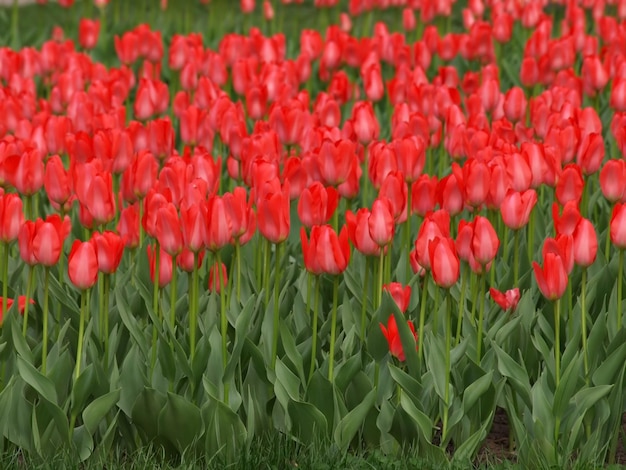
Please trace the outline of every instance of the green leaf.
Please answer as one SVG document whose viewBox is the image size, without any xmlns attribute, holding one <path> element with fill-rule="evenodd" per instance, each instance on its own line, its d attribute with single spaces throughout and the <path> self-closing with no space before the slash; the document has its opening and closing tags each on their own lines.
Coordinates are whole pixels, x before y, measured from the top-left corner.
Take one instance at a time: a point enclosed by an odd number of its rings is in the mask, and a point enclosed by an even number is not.
<svg viewBox="0 0 626 470">
<path fill-rule="evenodd" d="M 53 382 L 45 376 L 24 359 L 21 355 L 17 355 L 17 367 L 21 377 L 25 382 L 36 390 L 41 397 L 53 403 L 57 403 L 57 394 Z"/>
<path fill-rule="evenodd" d="M 435 391 L 439 397 L 443 400 L 445 396 L 446 378 L 445 355 L 443 343 L 443 339 L 439 340 L 431 333 L 424 338 L 424 342 L 426 361 L 429 370 L 432 375 Z"/>
<path fill-rule="evenodd" d="M 519 396 L 530 409 L 532 408 L 530 393 L 530 382 L 526 370 L 519 364 L 515 361 L 504 351 L 494 343 L 492 343 L 492 347 L 495 352 L 498 359 L 498 370 L 501 374 L 509 379 L 514 387 Z"/>
<path fill-rule="evenodd" d="M 208 455 L 223 454 L 227 460 L 233 460 L 234 456 L 239 452 L 245 443 L 247 438 L 247 433 L 245 428 L 238 415 L 222 402 L 215 400 L 209 400 L 203 408 L 202 413 L 204 427 L 205 445 L 205 451 Z"/>
<path fill-rule="evenodd" d="M 224 375 L 223 382 L 232 381 L 237 366 L 241 361 L 241 353 L 245 343 L 245 340 L 249 332 L 251 321 L 254 313 L 258 308 L 261 303 L 262 298 L 250 297 L 246 303 L 243 309 L 238 316 L 235 325 L 235 340 Z"/>
<path fill-rule="evenodd" d="M 145 359 L 149 357 L 149 350 L 144 331 L 140 328 L 134 315 L 130 311 L 128 304 L 124 295 L 120 287 L 115 289 L 115 295 L 116 303 L 120 317 L 125 326 L 130 333 L 135 343 L 140 349 Z"/>
<path fill-rule="evenodd" d="M 360 354 L 355 354 L 337 367 L 337 371 L 335 377 L 335 385 L 341 392 L 345 392 L 350 382 L 361 369 L 362 365 Z"/>
<path fill-rule="evenodd" d="M 598 367 L 592 376 L 592 380 L 595 385 L 606 385 L 614 383 L 617 376 L 619 375 L 626 364 L 626 343 L 624 343 L 607 357 Z"/>
<path fill-rule="evenodd" d="M 14 318 L 16 317 L 13 315 L 8 315 L 6 320 L 10 321 L 12 337 L 13 346 L 17 352 L 17 355 L 23 358 L 27 363 L 32 364 L 33 362 L 33 356 L 31 351 L 23 335 L 18 322 Z"/>
<path fill-rule="evenodd" d="M 408 394 L 414 402 L 418 402 L 423 393 L 423 388 L 419 381 L 412 376 L 396 366 L 392 363 L 388 363 L 388 368 L 391 376 L 400 387 L 402 390 L 402 394 Z"/>
<path fill-rule="evenodd" d="M 389 293 L 385 291 L 384 296 L 389 300 L 386 302 L 392 304 L 388 311 L 393 312 L 397 325 L 405 355 L 405 360 L 408 369 L 411 374 L 417 376 L 420 371 L 420 364 L 417 349 L 416 339 L 411 332 L 407 323 L 407 319 L 400 311 L 397 305 Z M 383 300 L 382 308 L 385 306 L 385 301 Z"/>
<path fill-rule="evenodd" d="M 581 356 L 578 356 L 576 360 L 570 362 L 563 372 L 554 395 L 553 412 L 556 417 L 563 417 L 569 405 L 569 401 L 576 391 L 579 380 L 582 380 L 580 373 Z"/>
<path fill-rule="evenodd" d="M 470 411 L 470 410 L 481 397 L 484 394 L 488 391 L 492 383 L 493 375 L 493 371 L 490 371 L 469 385 L 465 390 L 463 394 L 463 408 L 466 413 Z"/>
<path fill-rule="evenodd" d="M 73 444 L 78 453 L 79 459 L 80 462 L 84 462 L 92 455 L 94 448 L 94 444 L 92 436 L 88 431 L 84 425 L 82 425 L 76 428 L 75 427 L 72 437 Z"/>
<path fill-rule="evenodd" d="M 167 400 L 165 396 L 160 392 L 151 388 L 145 388 L 137 398 L 133 406 L 131 416 L 134 423 L 147 435 L 149 439 L 155 439 L 158 435 L 158 420 L 160 412 L 163 408 Z"/>
<path fill-rule="evenodd" d="M 90 435 L 94 435 L 100 422 L 118 402 L 120 397 L 120 389 L 118 389 L 110 392 L 97 398 L 85 408 L 82 414 L 83 421 L 86 428 Z"/>
<path fill-rule="evenodd" d="M 613 384 L 609 385 L 601 385 L 582 389 L 575 394 L 572 399 L 576 406 L 575 414 L 579 416 L 584 414 L 589 409 L 592 407 L 600 400 L 610 393 L 614 386 Z"/>
<path fill-rule="evenodd" d="M 456 448 L 454 454 L 453 463 L 457 463 L 466 464 L 471 463 L 480 447 L 487 435 L 487 429 L 491 426 L 494 414 L 494 410 L 492 410 L 487 420 L 481 425 L 480 429 L 475 432 L 467 439 L 463 441 L 461 445 Z"/>
<path fill-rule="evenodd" d="M 432 439 L 432 433 L 434 426 L 430 418 L 416 407 L 415 403 L 403 392 L 400 397 L 400 404 L 405 411 L 413 420 L 422 434 L 424 438 L 430 442 Z"/>
<path fill-rule="evenodd" d="M 349 412 L 340 420 L 334 433 L 334 439 L 339 448 L 346 451 L 350 443 L 359 429 L 362 426 L 369 411 L 374 406 L 376 395 L 376 390 L 371 390 L 364 399 L 362 403 Z"/>
<path fill-rule="evenodd" d="M 83 369 L 79 376 L 75 381 L 73 385 L 71 394 L 72 400 L 71 412 L 77 416 L 78 416 L 87 401 L 88 397 L 92 394 L 94 382 L 94 369 L 93 364 L 91 364 L 84 369 Z"/>
<path fill-rule="evenodd" d="M 314 374 L 308 386 L 306 394 L 308 403 L 309 402 L 323 413 L 330 430 L 334 423 L 334 419 L 335 413 L 334 409 L 333 396 L 334 395 L 333 386 L 322 373 L 318 369 Z"/>
<path fill-rule="evenodd" d="M 189 401 L 181 396 L 172 393 L 168 393 L 166 402 L 158 417 L 158 424 L 159 434 L 168 439 L 181 453 L 201 437 L 203 430 L 201 412 L 199 408 Z"/>
<path fill-rule="evenodd" d="M 323 413 L 313 405 L 309 403 L 300 401 L 290 400 L 288 407 L 288 411 L 292 424 L 291 432 L 302 442 L 306 444 L 318 444 L 322 437 L 327 434 L 328 424 Z"/>
<path fill-rule="evenodd" d="M 119 381 L 121 386 L 121 393 L 119 403 L 119 407 L 128 417 L 132 417 L 132 411 L 137 399 L 142 392 L 147 381 L 143 369 L 145 368 L 143 359 L 139 356 L 139 351 L 137 346 L 133 344 L 127 353 L 121 366 L 120 373 L 120 377 Z"/>
<path fill-rule="evenodd" d="M 289 399 L 296 401 L 300 400 L 300 382 L 297 376 L 286 367 L 280 359 L 277 359 L 275 373 L 276 371 L 276 380 L 274 386 L 275 393 L 278 400 L 286 411 L 288 407 Z"/>
</svg>

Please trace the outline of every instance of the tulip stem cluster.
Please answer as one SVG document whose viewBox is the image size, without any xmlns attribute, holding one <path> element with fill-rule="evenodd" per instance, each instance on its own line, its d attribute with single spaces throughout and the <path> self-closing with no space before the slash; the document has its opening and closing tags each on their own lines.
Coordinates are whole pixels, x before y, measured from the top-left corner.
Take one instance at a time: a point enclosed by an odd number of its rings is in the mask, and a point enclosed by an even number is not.
<svg viewBox="0 0 626 470">
<path fill-rule="evenodd" d="M 445 377 L 444 400 L 443 428 L 442 431 L 441 445 L 445 446 L 448 428 L 448 421 L 450 402 L 450 395 L 449 391 L 450 385 L 451 359 L 451 335 L 452 297 L 449 289 L 447 289 L 446 296 L 446 301 L 447 305 L 445 323 Z"/>
<path fill-rule="evenodd" d="M 333 301 L 331 317 L 331 333 L 330 342 L 329 361 L 328 380 L 332 383 L 334 383 L 334 377 L 333 373 L 334 365 L 334 354 L 335 350 L 336 330 L 337 312 L 338 302 L 338 294 L 339 276 L 334 276 L 333 281 Z"/>
<path fill-rule="evenodd" d="M 155 324 L 153 325 L 152 344 L 152 352 L 150 374 L 150 381 L 152 381 L 152 377 L 156 365 L 157 355 L 157 341 L 158 337 L 157 330 L 158 327 L 156 322 L 160 319 L 159 296 L 160 266 L 160 247 L 158 241 L 155 244 L 155 266 L 153 288 L 153 311 Z"/>
<path fill-rule="evenodd" d="M 281 259 L 280 260 L 282 243 L 276 244 L 275 257 L 275 263 L 276 271 L 275 269 L 274 290 L 273 294 L 274 296 L 273 329 L 272 346 L 272 355 L 271 366 L 272 370 L 275 370 L 278 349 L 279 329 L 280 316 L 279 305 L 279 300 L 281 276 L 281 265 L 280 267 Z M 268 244 L 268 255 L 270 251 L 269 248 L 269 241 Z M 269 262 L 268 262 L 266 267 L 269 266 Z"/>
<path fill-rule="evenodd" d="M 76 381 L 80 375 L 82 358 L 82 354 L 84 339 L 84 333 L 85 321 L 87 305 L 87 300 L 89 295 L 89 291 L 87 290 L 82 292 L 81 297 L 81 302 L 79 318 L 79 327 L 77 349 L 76 358 L 75 373 L 74 375 Z"/>
<path fill-rule="evenodd" d="M 361 301 L 361 321 L 360 336 L 362 341 L 365 342 L 365 337 L 367 318 L 367 296 L 366 294 L 368 290 L 369 280 L 369 274 L 370 262 L 368 256 L 365 261 L 364 288 L 364 294 Z"/>
<path fill-rule="evenodd" d="M 477 363 L 480 363 L 481 357 L 482 342 L 483 330 L 484 317 L 485 297 L 485 282 L 486 274 L 484 273 L 480 275 L 480 281 L 479 296 L 478 298 L 480 303 L 477 330 L 476 357 Z"/>
<path fill-rule="evenodd" d="M 586 292 L 587 272 L 587 268 L 582 268 L 581 291 L 581 338 L 583 350 L 583 356 L 585 379 L 587 385 L 589 385 L 589 366 L 588 362 L 587 339 L 586 311 Z"/>
<path fill-rule="evenodd" d="M 618 267 L 617 290 L 617 331 L 621 330 L 622 326 L 622 291 L 624 263 L 624 250 L 620 248 L 619 252 Z"/>
<path fill-rule="evenodd" d="M 190 285 L 190 314 L 189 318 L 190 326 L 190 355 L 192 364 L 195 357 L 197 324 L 198 306 L 198 296 L 199 292 L 198 279 L 199 275 L 198 260 L 198 254 L 194 252 L 194 262 L 192 274 L 192 281 Z"/>
<path fill-rule="evenodd" d="M 315 282 L 314 305 L 312 325 L 312 334 L 311 357 L 311 361 L 309 373 L 308 382 L 310 383 L 315 369 L 317 352 L 318 326 L 319 305 L 319 301 L 320 295 L 319 296 L 320 285 L 321 281 L 320 276 L 316 276 Z"/>
<path fill-rule="evenodd" d="M 426 310 L 425 309 L 427 301 L 428 291 L 428 287 L 429 275 L 427 270 L 424 276 L 423 287 L 420 298 L 419 331 L 423 338 L 423 334 L 425 323 Z M 423 356 L 423 349 L 421 346 L 418 351 L 420 366 L 421 367 Z"/>
<path fill-rule="evenodd" d="M 49 306 L 49 284 L 50 268 L 46 266 L 44 269 L 45 273 L 44 280 L 44 292 L 43 315 L 43 323 L 42 328 L 43 328 L 42 355 L 42 374 L 46 376 L 47 368 L 47 362 L 48 340 L 48 328 Z"/>
<path fill-rule="evenodd" d="M 221 344 L 222 346 L 222 359 L 224 374 L 226 370 L 228 362 L 228 352 L 227 348 L 228 334 L 228 321 L 226 309 L 226 289 L 224 285 L 224 274 L 222 268 L 222 264 L 220 252 L 218 250 L 216 254 L 218 276 L 218 280 L 220 288 L 219 294 L 220 300 L 220 324 L 222 340 Z M 223 385 L 224 387 L 224 403 L 229 404 L 229 383 L 225 380 Z"/>
<path fill-rule="evenodd" d="M 23 319 L 23 336 L 26 337 L 27 330 L 28 326 L 28 321 L 29 307 L 32 291 L 34 280 L 34 266 L 29 266 L 29 271 L 26 290 L 26 299 L 24 312 Z"/>
<path fill-rule="evenodd" d="M 3 243 L 2 277 L 2 282 L 3 286 L 2 291 L 2 312 L 7 312 L 8 292 L 8 267 L 10 251 L 10 247 L 8 243 Z"/>
</svg>

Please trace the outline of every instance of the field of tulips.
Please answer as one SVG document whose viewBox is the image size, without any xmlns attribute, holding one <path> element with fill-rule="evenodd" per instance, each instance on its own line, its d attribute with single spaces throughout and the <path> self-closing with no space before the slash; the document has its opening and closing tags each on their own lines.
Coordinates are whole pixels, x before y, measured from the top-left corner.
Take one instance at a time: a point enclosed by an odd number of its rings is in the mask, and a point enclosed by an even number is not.
<svg viewBox="0 0 626 470">
<path fill-rule="evenodd" d="M 622 418 L 626 410 L 626 336 L 623 289 L 626 234 L 626 1 L 470 0 L 241 1 L 61 0 L 54 4 L 0 10 L 0 70 L 0 452 L 48 459 L 62 450 L 88 462 L 153 445 L 174 461 L 200 455 L 222 463 L 234 462 L 259 439 L 274 433 L 304 445 L 322 445 L 342 452 L 379 451 L 392 456 L 408 451 L 437 465 L 478 463 L 497 417 L 507 423 L 501 453 L 526 468 L 614 463 L 624 452 Z"/>
</svg>

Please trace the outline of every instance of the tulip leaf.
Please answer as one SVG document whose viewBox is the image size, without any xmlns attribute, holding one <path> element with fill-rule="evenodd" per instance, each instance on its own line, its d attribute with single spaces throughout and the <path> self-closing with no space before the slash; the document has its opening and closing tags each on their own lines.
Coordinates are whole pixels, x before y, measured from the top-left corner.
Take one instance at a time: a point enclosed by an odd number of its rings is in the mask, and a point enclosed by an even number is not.
<svg viewBox="0 0 626 470">
<path fill-rule="evenodd" d="M 345 393 L 347 387 L 357 373 L 361 370 L 362 366 L 360 354 L 356 354 L 347 360 L 339 365 L 338 365 L 335 377 L 335 384 L 340 392 Z"/>
<path fill-rule="evenodd" d="M 17 367 L 21 377 L 25 382 L 36 390 L 41 397 L 53 403 L 58 403 L 56 389 L 51 380 L 36 369 L 19 354 L 17 357 Z"/>
<path fill-rule="evenodd" d="M 120 398 L 120 389 L 116 389 L 108 393 L 97 398 L 88 405 L 84 410 L 82 414 L 83 422 L 89 434 L 93 436 L 95 433 L 99 424 L 102 420 L 113 408 L 118 402 Z"/>
<path fill-rule="evenodd" d="M 324 414 L 327 423 L 329 427 L 333 426 L 335 413 L 334 411 L 333 398 L 334 393 L 333 386 L 322 373 L 318 370 L 314 374 L 309 383 L 306 394 L 307 400 Z"/>
<path fill-rule="evenodd" d="M 562 372 L 560 380 L 554 395 L 553 410 L 554 416 L 559 417 L 563 417 L 569 405 L 569 401 L 576 391 L 578 383 L 583 381 L 580 374 L 582 358 L 581 356 L 577 356 L 576 360 L 570 361 Z"/>
<path fill-rule="evenodd" d="M 495 410 L 492 410 L 487 420 L 485 420 L 477 431 L 472 434 L 469 438 L 464 440 L 461 445 L 455 448 L 452 464 L 471 464 L 471 462 L 475 456 L 481 444 L 487 436 L 487 429 L 491 426 Z"/>
<path fill-rule="evenodd" d="M 494 343 L 492 345 L 498 359 L 498 369 L 501 374 L 509 379 L 519 396 L 529 408 L 532 408 L 530 393 L 530 382 L 526 371 L 523 366 L 514 361 L 507 353 Z"/>
<path fill-rule="evenodd" d="M 148 346 L 144 335 L 144 331 L 140 328 L 134 315 L 130 311 L 128 304 L 120 286 L 115 289 L 115 295 L 116 303 L 120 317 L 126 328 L 131 335 L 135 343 L 140 349 L 145 359 L 149 357 Z"/>
<path fill-rule="evenodd" d="M 443 339 L 439 340 L 430 332 L 426 337 L 424 343 L 426 363 L 433 378 L 433 383 L 436 393 L 442 400 L 445 399 L 446 377 L 445 354 L 443 344 Z"/>
<path fill-rule="evenodd" d="M 276 371 L 276 380 L 274 386 L 275 393 L 278 400 L 286 411 L 289 401 L 289 399 L 296 401 L 300 399 L 300 382 L 297 376 L 279 359 L 277 359 L 275 373 Z"/>
<path fill-rule="evenodd" d="M 159 432 L 158 421 L 159 415 L 167 400 L 165 396 L 160 392 L 151 388 L 144 388 L 137 398 L 133 406 L 131 416 L 133 421 L 146 435 L 149 439 L 153 439 L 157 437 Z"/>
<path fill-rule="evenodd" d="M 158 416 L 158 426 L 159 434 L 168 439 L 181 453 L 202 436 L 202 417 L 200 409 L 192 403 L 181 396 L 172 393 L 168 393 L 166 401 Z"/>
<path fill-rule="evenodd" d="M 592 376 L 592 380 L 595 385 L 609 385 L 614 383 L 615 379 L 624 368 L 626 364 L 626 343 L 623 343 L 620 347 L 613 351 L 598 367 Z"/>
<path fill-rule="evenodd" d="M 291 432 L 302 442 L 306 444 L 318 444 L 327 433 L 328 425 L 324 414 L 313 405 L 309 403 L 300 401 L 290 400 L 288 406 L 288 412 L 290 416 L 292 424 Z"/>
<path fill-rule="evenodd" d="M 408 415 L 411 417 L 426 440 L 431 441 L 432 437 L 432 432 L 434 428 L 432 421 L 427 415 L 418 409 L 413 400 L 410 399 L 405 393 L 400 395 L 400 402 L 402 407 Z"/>
<path fill-rule="evenodd" d="M 72 435 L 72 439 L 74 447 L 78 453 L 79 461 L 82 462 L 86 461 L 92 454 L 94 449 L 94 444 L 92 436 L 86 428 L 86 426 L 82 425 L 76 428 L 75 428 Z"/>
<path fill-rule="evenodd" d="M 334 433 L 334 439 L 339 448 L 345 451 L 356 434 L 358 430 L 362 426 L 371 407 L 374 405 L 376 397 L 376 390 L 371 390 L 364 399 L 363 402 L 346 414 L 339 422 Z"/>
<path fill-rule="evenodd" d="M 390 363 L 388 363 L 389 372 L 391 376 L 400 387 L 402 391 L 402 395 L 408 394 L 414 402 L 418 402 L 423 393 L 423 386 L 412 376 L 401 369 Z"/>
<path fill-rule="evenodd" d="M 493 371 L 490 371 L 466 387 L 463 396 L 463 408 L 466 413 L 470 411 L 471 409 L 484 393 L 486 393 L 489 388 L 492 384 L 493 375 Z"/>
</svg>

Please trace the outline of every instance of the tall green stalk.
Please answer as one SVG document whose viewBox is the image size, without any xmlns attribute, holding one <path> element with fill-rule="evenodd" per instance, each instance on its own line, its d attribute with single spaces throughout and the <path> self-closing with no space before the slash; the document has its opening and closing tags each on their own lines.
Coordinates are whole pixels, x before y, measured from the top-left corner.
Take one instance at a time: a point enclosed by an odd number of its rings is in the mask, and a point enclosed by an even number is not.
<svg viewBox="0 0 626 470">
<path fill-rule="evenodd" d="M 159 305 L 159 292 L 160 286 L 159 287 L 160 276 L 160 245 L 157 240 L 155 244 L 155 250 L 154 254 L 155 258 L 155 267 L 153 285 L 153 311 L 156 321 L 153 326 L 152 343 L 152 352 L 150 374 L 150 383 L 152 378 L 156 364 L 157 356 L 157 344 L 158 334 L 157 330 L 158 326 L 157 322 L 161 320 L 161 317 Z"/>
<path fill-rule="evenodd" d="M 79 378 L 80 374 L 82 359 L 82 355 L 84 339 L 84 332 L 86 312 L 87 304 L 87 300 L 89 291 L 87 290 L 82 292 L 81 297 L 81 301 L 79 321 L 79 326 L 78 339 L 76 359 L 75 370 L 75 381 Z"/>
<path fill-rule="evenodd" d="M 170 327 L 172 331 L 172 335 L 175 335 L 176 317 L 177 286 L 177 267 L 176 260 L 177 256 L 172 256 L 172 277 L 170 287 L 170 320 L 169 318 Z M 170 342 L 171 350 L 174 355 L 174 338 L 172 338 Z"/>
<path fill-rule="evenodd" d="M 518 286 L 519 278 L 519 230 L 515 230 L 514 235 L 514 260 L 513 264 L 514 282 L 514 286 L 516 287 Z"/>
<path fill-rule="evenodd" d="M 9 243 L 3 243 L 2 277 L 2 285 L 3 283 L 2 292 L 2 312 L 5 313 L 7 312 L 8 300 L 8 267 L 9 261 L 10 247 Z"/>
<path fill-rule="evenodd" d="M 619 253 L 618 268 L 617 291 L 617 331 L 621 330 L 622 326 L 622 287 L 623 281 L 624 259 L 624 250 L 620 248 Z"/>
<path fill-rule="evenodd" d="M 105 362 L 104 367 L 106 373 L 108 371 L 109 359 L 109 300 L 110 290 L 111 274 L 104 274 L 103 279 L 103 289 L 104 293 L 102 301 L 104 306 L 103 310 L 104 318 L 103 324 L 104 328 L 103 327 L 104 349 L 104 358 Z"/>
<path fill-rule="evenodd" d="M 425 271 L 423 287 L 420 298 L 419 330 L 419 334 L 423 338 L 425 321 L 426 312 L 426 308 L 425 310 L 428 295 L 428 291 L 429 271 Z M 421 367 L 423 356 L 423 348 L 419 346 L 418 351 L 420 366 Z"/>
<path fill-rule="evenodd" d="M 459 310 L 458 315 L 456 335 L 455 341 L 455 345 L 459 344 L 461 336 L 462 330 L 462 326 L 464 317 L 467 283 L 467 279 L 469 271 L 464 265 L 461 265 L 461 290 L 460 294 L 461 296 L 459 304 Z"/>
<path fill-rule="evenodd" d="M 365 334 L 367 319 L 367 296 L 369 281 L 369 272 L 370 262 L 369 257 L 366 257 L 365 264 L 365 269 L 363 291 L 363 295 L 361 299 L 361 322 L 360 335 L 362 342 L 365 342 Z"/>
<path fill-rule="evenodd" d="M 48 307 L 49 293 L 49 282 L 50 268 L 46 266 L 44 269 L 45 274 L 44 277 L 44 293 L 43 316 L 43 330 L 42 353 L 42 374 L 46 376 L 47 366 L 48 340 L 48 321 L 49 311 Z"/>
<path fill-rule="evenodd" d="M 194 253 L 194 263 L 191 278 L 192 280 L 190 284 L 190 313 L 189 317 L 190 327 L 190 355 L 192 363 L 195 356 L 197 323 L 199 286 L 198 285 L 199 270 L 198 265 L 198 253 Z"/>
<path fill-rule="evenodd" d="M 483 330 L 484 317 L 485 297 L 485 283 L 486 273 L 482 273 L 480 277 L 480 285 L 479 302 L 480 302 L 478 323 L 477 332 L 476 357 L 477 363 L 480 363 L 481 357 L 482 342 Z"/>
<path fill-rule="evenodd" d="M 320 285 L 321 281 L 320 276 L 316 276 L 315 281 L 315 294 L 313 315 L 312 328 L 312 336 L 311 357 L 311 361 L 309 373 L 308 382 L 310 382 L 315 369 L 317 350 L 318 328 L 319 302 L 320 294 L 319 296 Z"/>
<path fill-rule="evenodd" d="M 28 324 L 28 319 L 29 309 L 32 292 L 32 287 L 33 289 L 35 266 L 29 266 L 29 271 L 25 297 L 26 297 L 24 313 L 23 318 L 23 336 L 26 337 Z"/>
<path fill-rule="evenodd" d="M 224 374 L 226 370 L 228 362 L 228 352 L 227 348 L 228 334 L 228 321 L 226 309 L 226 287 L 224 284 L 224 277 L 222 269 L 222 264 L 220 252 L 217 250 L 216 259 L 218 273 L 220 305 L 220 328 L 222 340 L 221 344 L 222 348 L 222 359 Z M 224 388 L 224 398 L 223 396 L 224 403 L 229 404 L 229 383 L 225 380 L 223 384 Z"/>
<path fill-rule="evenodd" d="M 554 350 L 555 348 L 555 378 L 556 388 L 558 388 L 560 380 L 560 354 L 561 356 L 560 347 L 560 305 L 561 299 L 557 299 L 554 303 L 554 317 L 555 339 Z"/>
<path fill-rule="evenodd" d="M 275 268 L 274 293 L 273 326 L 272 349 L 271 369 L 275 371 L 275 367 L 277 356 L 278 347 L 279 327 L 280 318 L 279 305 L 279 300 L 281 276 L 281 252 L 282 244 L 280 243 L 276 245 Z"/>
<path fill-rule="evenodd" d="M 334 383 L 334 374 L 333 376 L 334 362 L 335 345 L 336 335 L 336 326 L 338 298 L 338 291 L 339 277 L 334 275 L 333 284 L 333 302 L 331 318 L 331 333 L 330 344 L 329 361 L 328 380 L 332 383 Z"/>
<path fill-rule="evenodd" d="M 447 303 L 445 325 L 445 378 L 444 401 L 444 408 L 443 421 L 441 445 L 445 446 L 448 429 L 448 422 L 450 399 L 449 394 L 451 363 L 451 332 L 452 300 L 449 288 L 446 293 Z"/>
</svg>

